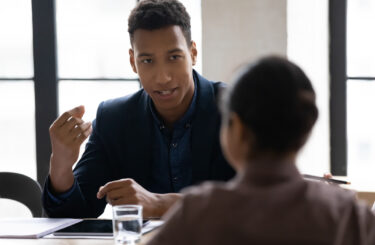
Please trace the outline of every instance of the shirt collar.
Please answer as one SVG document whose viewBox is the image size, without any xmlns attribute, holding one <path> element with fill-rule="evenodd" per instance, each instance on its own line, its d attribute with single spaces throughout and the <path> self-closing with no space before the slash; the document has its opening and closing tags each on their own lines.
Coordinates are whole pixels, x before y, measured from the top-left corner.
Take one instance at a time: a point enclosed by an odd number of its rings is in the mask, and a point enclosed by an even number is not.
<svg viewBox="0 0 375 245">
<path fill-rule="evenodd" d="M 194 114 L 196 110 L 197 92 L 197 78 L 193 72 L 194 88 L 194 92 L 193 97 L 188 109 L 182 117 L 178 121 L 174 123 L 173 127 L 174 129 L 179 128 L 189 128 L 191 125 L 192 119 Z M 159 127 L 161 129 L 165 128 L 165 125 L 163 121 L 158 114 L 156 110 L 153 102 L 150 96 L 148 94 L 148 102 L 151 113 L 153 117 L 154 121 Z"/>
</svg>

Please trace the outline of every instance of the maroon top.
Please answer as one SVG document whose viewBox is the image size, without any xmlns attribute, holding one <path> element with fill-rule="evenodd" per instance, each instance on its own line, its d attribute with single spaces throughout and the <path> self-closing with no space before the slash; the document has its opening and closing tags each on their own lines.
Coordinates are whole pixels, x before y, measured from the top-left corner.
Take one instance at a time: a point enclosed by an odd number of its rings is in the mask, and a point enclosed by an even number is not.
<svg viewBox="0 0 375 245">
<path fill-rule="evenodd" d="M 187 189 L 185 196 L 165 215 L 166 223 L 147 245 L 186 244 L 231 244 L 235 245 L 240 244 L 289 244 L 313 245 L 328 244 L 351 244 L 356 245 L 375 244 L 375 217 L 367 205 L 357 201 L 354 193 L 336 186 L 323 183 L 304 180 L 293 163 L 258 162 L 250 165 L 243 174 L 239 174 L 232 180 L 227 183 L 208 183 Z"/>
</svg>

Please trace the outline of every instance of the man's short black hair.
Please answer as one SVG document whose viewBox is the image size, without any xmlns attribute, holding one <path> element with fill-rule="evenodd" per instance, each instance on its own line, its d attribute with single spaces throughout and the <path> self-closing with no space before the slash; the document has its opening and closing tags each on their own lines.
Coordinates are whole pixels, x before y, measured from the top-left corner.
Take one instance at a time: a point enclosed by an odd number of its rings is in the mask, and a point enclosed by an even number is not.
<svg viewBox="0 0 375 245">
<path fill-rule="evenodd" d="M 299 150 L 305 142 L 318 116 L 318 110 L 315 103 L 315 93 L 310 81 L 303 71 L 295 64 L 283 58 L 277 57 L 266 57 L 253 64 L 245 66 L 233 83 L 225 98 L 222 108 L 224 116 L 224 123 L 231 123 L 228 120 L 228 112 L 235 112 L 246 126 L 252 132 L 255 137 L 251 151 L 254 152 L 265 152 L 286 153 Z"/>
<path fill-rule="evenodd" d="M 176 0 L 143 0 L 138 3 L 136 7 L 132 10 L 128 20 L 128 30 L 130 37 L 131 44 L 133 41 L 134 33 L 137 29 L 154 30 L 174 25 L 180 26 L 180 27 L 183 32 L 188 45 L 190 46 L 191 40 L 191 34 L 190 17 L 185 8 L 183 4 Z"/>
</svg>

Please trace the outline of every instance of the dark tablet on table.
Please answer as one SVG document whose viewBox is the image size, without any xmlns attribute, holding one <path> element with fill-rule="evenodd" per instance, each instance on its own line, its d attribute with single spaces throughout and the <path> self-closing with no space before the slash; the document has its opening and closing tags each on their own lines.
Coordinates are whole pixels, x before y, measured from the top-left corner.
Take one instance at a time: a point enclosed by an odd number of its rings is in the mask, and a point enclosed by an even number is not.
<svg viewBox="0 0 375 245">
<path fill-rule="evenodd" d="M 53 235 L 58 236 L 113 236 L 113 233 L 112 220 L 104 219 L 85 219 L 80 222 L 70 226 L 57 231 L 53 233 Z M 143 226 L 145 226 L 149 221 L 150 220 L 143 220 Z"/>
</svg>

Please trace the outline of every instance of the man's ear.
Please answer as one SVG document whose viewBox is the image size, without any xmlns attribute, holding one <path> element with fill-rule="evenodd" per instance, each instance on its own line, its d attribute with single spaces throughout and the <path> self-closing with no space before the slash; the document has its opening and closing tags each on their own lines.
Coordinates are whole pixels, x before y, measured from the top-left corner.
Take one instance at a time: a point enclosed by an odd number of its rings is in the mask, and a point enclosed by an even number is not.
<svg viewBox="0 0 375 245">
<path fill-rule="evenodd" d="M 191 41 L 190 50 L 192 62 L 193 67 L 196 64 L 197 60 L 197 52 L 196 43 L 193 41 Z"/>
<path fill-rule="evenodd" d="M 130 63 L 134 72 L 137 73 L 136 65 L 135 64 L 135 60 L 134 53 L 133 49 L 129 49 L 129 51 Z"/>
</svg>

